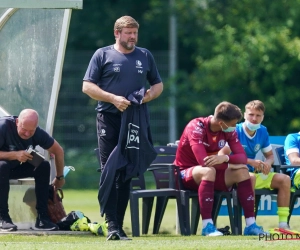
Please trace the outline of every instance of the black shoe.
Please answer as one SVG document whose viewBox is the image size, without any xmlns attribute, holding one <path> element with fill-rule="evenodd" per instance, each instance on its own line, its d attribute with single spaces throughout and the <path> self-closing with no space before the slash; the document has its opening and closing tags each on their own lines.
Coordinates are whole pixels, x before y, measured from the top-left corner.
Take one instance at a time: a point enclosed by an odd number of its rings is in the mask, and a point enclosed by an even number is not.
<svg viewBox="0 0 300 250">
<path fill-rule="evenodd" d="M 13 224 L 13 223 L 9 215 L 7 214 L 8 215 L 4 215 L 0 216 L 3 218 L 1 218 L 2 226 L 1 231 L 17 231 L 17 226 Z"/>
<path fill-rule="evenodd" d="M 120 229 L 119 232 L 120 240 L 131 240 L 133 239 L 129 238 L 128 237 L 123 229 Z"/>
<path fill-rule="evenodd" d="M 107 241 L 110 240 L 120 240 L 120 237 L 118 229 L 117 222 L 113 221 L 109 221 L 108 224 L 108 230 L 107 237 Z"/>
<path fill-rule="evenodd" d="M 59 229 L 59 227 L 55 224 L 52 222 L 51 222 L 49 218 L 41 218 L 39 215 L 36 220 L 35 227 L 33 228 L 34 230 L 51 231 L 55 231 Z"/>
<path fill-rule="evenodd" d="M 120 236 L 118 230 L 114 230 L 112 231 L 108 231 L 107 240 L 107 241 L 110 240 L 120 240 Z"/>
</svg>

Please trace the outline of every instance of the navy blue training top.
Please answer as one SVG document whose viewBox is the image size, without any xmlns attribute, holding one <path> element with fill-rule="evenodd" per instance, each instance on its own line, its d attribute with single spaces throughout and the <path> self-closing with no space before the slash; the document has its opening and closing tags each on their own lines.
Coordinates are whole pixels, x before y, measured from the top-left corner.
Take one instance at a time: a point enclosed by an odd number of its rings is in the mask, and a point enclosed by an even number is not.
<svg viewBox="0 0 300 250">
<path fill-rule="evenodd" d="M 155 61 L 150 51 L 144 48 L 136 47 L 133 52 L 126 54 L 121 53 L 114 49 L 113 45 L 101 48 L 96 51 L 91 59 L 83 80 L 97 84 L 104 91 L 117 95 L 127 97 L 133 92 L 142 88 L 142 87 L 146 88 L 147 80 L 151 86 L 152 85 L 162 82 L 162 81 L 156 66 Z M 101 101 L 99 101 L 96 110 L 99 112 L 105 112 L 118 113 L 120 112 L 113 104 Z"/>
</svg>

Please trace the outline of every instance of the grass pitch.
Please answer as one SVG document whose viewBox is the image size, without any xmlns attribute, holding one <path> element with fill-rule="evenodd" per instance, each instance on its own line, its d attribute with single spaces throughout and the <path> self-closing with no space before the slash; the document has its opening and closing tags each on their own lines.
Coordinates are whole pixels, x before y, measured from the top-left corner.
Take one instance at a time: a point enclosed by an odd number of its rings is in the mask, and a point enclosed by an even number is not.
<svg viewBox="0 0 300 250">
<path fill-rule="evenodd" d="M 181 236 L 176 233 L 176 209 L 175 202 L 170 200 L 161 226 L 159 235 L 152 235 L 152 225 L 153 219 L 152 217 L 148 235 L 143 235 L 140 237 L 134 237 L 132 241 L 111 241 L 107 242 L 105 237 L 101 236 L 95 236 L 91 234 L 85 235 L 20 235 L 12 234 L 0 235 L 0 249 L 27 249 L 46 250 L 61 249 L 65 250 L 70 249 L 74 250 L 97 249 L 103 249 L 107 250 L 114 249 L 124 249 L 165 250 L 170 249 L 174 250 L 191 249 L 252 249 L 299 249 L 300 244 L 300 240 L 283 240 L 271 241 L 259 240 L 258 236 L 233 236 L 211 237 L 201 237 L 201 220 L 199 226 L 197 235 L 189 236 Z M 64 197 L 63 203 L 67 213 L 73 210 L 79 210 L 82 212 L 94 222 L 103 222 L 104 218 L 100 217 L 97 196 L 97 190 L 64 190 Z M 278 223 L 278 216 L 258 216 L 257 223 L 266 229 L 276 227 Z M 131 235 L 130 210 L 128 207 L 125 218 L 124 227 L 129 236 Z M 292 216 L 290 225 L 293 229 L 300 230 L 300 216 Z M 217 227 L 223 227 L 230 224 L 227 216 L 219 216 Z"/>
</svg>

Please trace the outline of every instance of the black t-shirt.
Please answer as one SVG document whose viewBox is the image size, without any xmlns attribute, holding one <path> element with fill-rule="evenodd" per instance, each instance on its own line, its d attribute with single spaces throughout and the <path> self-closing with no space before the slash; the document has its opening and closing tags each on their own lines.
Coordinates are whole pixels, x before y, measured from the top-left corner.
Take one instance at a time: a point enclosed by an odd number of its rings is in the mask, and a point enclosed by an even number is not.
<svg viewBox="0 0 300 250">
<path fill-rule="evenodd" d="M 101 89 L 110 93 L 128 98 L 129 94 L 141 89 L 143 87 L 146 89 L 147 82 L 152 85 L 162 82 L 161 78 L 159 74 L 153 57 L 149 50 L 144 48 L 136 47 L 133 52 L 126 54 L 121 53 L 114 49 L 113 45 L 104 47 L 97 50 L 92 57 L 83 80 L 97 84 Z M 113 104 L 105 102 L 99 101 L 96 110 L 100 112 L 104 112 L 119 113 L 118 109 Z"/>
<path fill-rule="evenodd" d="M 13 151 L 26 150 L 31 144 L 34 148 L 38 145 L 44 149 L 49 149 L 54 143 L 54 139 L 44 130 L 38 126 L 33 136 L 27 140 L 22 139 L 18 134 L 17 130 L 16 121 L 17 116 L 5 116 L 0 118 L 0 151 Z"/>
</svg>

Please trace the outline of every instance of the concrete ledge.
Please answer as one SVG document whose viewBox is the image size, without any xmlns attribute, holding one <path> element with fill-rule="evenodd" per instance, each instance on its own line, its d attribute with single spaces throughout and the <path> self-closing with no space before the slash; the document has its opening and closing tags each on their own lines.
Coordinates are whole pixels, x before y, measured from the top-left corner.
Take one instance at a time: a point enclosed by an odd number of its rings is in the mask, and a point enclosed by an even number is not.
<svg viewBox="0 0 300 250">
<path fill-rule="evenodd" d="M 34 178 L 23 178 L 21 179 L 12 179 L 9 181 L 10 185 L 35 185 L 35 181 Z"/>
</svg>

